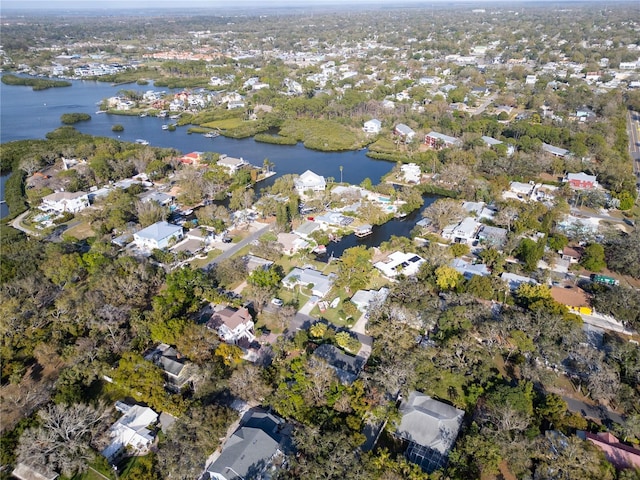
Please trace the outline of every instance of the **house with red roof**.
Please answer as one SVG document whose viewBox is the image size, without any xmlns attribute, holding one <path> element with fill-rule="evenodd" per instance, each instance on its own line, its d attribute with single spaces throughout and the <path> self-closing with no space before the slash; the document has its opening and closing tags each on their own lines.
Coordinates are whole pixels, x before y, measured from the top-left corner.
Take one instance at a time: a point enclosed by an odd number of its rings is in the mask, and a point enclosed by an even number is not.
<svg viewBox="0 0 640 480">
<path fill-rule="evenodd" d="M 202 152 L 191 152 L 180 157 L 179 161 L 183 164 L 195 166 L 199 166 L 200 162 L 202 158 Z"/>
<path fill-rule="evenodd" d="M 612 463 L 617 469 L 636 468 L 640 468 L 640 449 L 634 448 L 622 443 L 612 434 L 608 432 L 600 432 L 596 434 L 578 430 L 577 434 L 579 438 L 590 441 L 603 451 L 608 461 Z"/>
</svg>

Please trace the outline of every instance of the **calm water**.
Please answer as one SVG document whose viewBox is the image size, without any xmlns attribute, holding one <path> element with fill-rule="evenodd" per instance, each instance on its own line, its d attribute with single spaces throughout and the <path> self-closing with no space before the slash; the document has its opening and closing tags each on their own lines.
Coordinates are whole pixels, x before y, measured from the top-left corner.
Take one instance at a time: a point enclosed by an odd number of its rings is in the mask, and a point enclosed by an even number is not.
<svg viewBox="0 0 640 480">
<path fill-rule="evenodd" d="M 122 89 L 137 90 L 143 92 L 147 90 L 168 90 L 147 86 L 129 85 L 119 86 L 89 81 L 74 81 L 72 87 L 56 88 L 35 92 L 29 87 L 0 85 L 0 97 L 2 101 L 0 112 L 0 139 L 1 143 L 23 139 L 44 138 L 46 133 L 61 126 L 60 117 L 63 113 L 79 112 L 91 114 L 92 120 L 74 125 L 79 131 L 96 136 L 104 136 L 132 142 L 138 139 L 146 139 L 153 146 L 174 148 L 184 153 L 195 151 L 211 151 L 243 158 L 252 164 L 261 166 L 265 157 L 273 162 L 278 175 L 293 173 L 299 174 L 308 169 L 326 177 L 333 177 L 338 182 L 341 177 L 340 167 L 343 166 L 342 181 L 357 185 L 368 177 L 375 184 L 392 169 L 394 163 L 372 160 L 365 155 L 366 151 L 324 153 L 306 149 L 300 144 L 293 146 L 272 145 L 255 142 L 252 138 L 237 140 L 220 136 L 212 139 L 196 134 L 187 134 L 187 127 L 181 127 L 172 132 L 162 130 L 163 120 L 151 117 L 146 118 L 97 114 L 98 105 L 104 98 L 115 96 Z M 339 243 L 328 246 L 328 255 L 340 256 L 345 249 L 360 244 L 373 246 L 389 239 L 391 235 L 407 236 L 419 218 L 420 212 L 415 212 L 402 219 L 395 219 L 382 226 L 374 227 L 373 235 L 360 239 L 353 235 L 346 237 Z M 124 131 L 116 133 L 111 131 L 111 127 L 116 124 L 124 125 Z M 425 207 L 434 201 L 436 197 L 425 197 Z M 264 187 L 275 180 L 275 175 L 259 186 Z M 2 204 L 2 217 L 6 215 L 6 205 Z M 4 176 L 2 182 L 2 192 L 4 197 Z"/>
<path fill-rule="evenodd" d="M 8 179 L 10 174 L 0 176 L 0 199 L 3 201 L 0 205 L 0 219 L 3 218 L 9 214 L 9 210 L 7 206 L 4 202 L 5 193 L 5 184 Z"/>
</svg>

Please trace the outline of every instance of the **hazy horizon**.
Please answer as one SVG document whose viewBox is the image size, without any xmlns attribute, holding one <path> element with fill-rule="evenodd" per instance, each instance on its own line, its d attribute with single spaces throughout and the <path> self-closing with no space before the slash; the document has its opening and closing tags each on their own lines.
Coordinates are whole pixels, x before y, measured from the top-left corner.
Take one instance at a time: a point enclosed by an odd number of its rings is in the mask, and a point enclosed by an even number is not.
<svg viewBox="0 0 640 480">
<path fill-rule="evenodd" d="M 421 5 L 427 6 L 444 3 L 461 5 L 466 4 L 471 7 L 483 4 L 524 3 L 538 3 L 542 2 L 563 3 L 592 3 L 599 0 L 479 0 L 452 2 L 448 0 L 262 0 L 236 0 L 231 4 L 214 0 L 182 0 L 178 2 L 174 0 L 136 0 L 132 1 L 120 0 L 110 0 L 106 2 L 90 2 L 86 0 L 57 0 L 53 1 L 41 0 L 3 0 L 0 13 L 4 10 L 76 11 L 89 10 L 98 11 L 130 9 L 179 9 L 190 8 L 194 9 L 213 8 L 222 8 L 226 10 L 236 8 L 258 7 L 265 8 L 272 7 L 339 6 L 358 6 Z M 634 0 L 608 1 L 603 3 L 627 3 Z"/>
</svg>

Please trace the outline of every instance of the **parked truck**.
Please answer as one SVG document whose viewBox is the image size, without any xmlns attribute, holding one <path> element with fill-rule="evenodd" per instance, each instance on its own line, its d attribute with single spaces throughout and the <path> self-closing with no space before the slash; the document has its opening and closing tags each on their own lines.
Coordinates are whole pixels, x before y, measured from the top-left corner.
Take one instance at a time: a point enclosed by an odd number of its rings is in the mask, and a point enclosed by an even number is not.
<svg viewBox="0 0 640 480">
<path fill-rule="evenodd" d="M 596 274 L 592 274 L 591 278 L 593 282 L 602 284 L 607 285 L 619 285 L 619 281 L 611 277 L 603 275 Z"/>
</svg>

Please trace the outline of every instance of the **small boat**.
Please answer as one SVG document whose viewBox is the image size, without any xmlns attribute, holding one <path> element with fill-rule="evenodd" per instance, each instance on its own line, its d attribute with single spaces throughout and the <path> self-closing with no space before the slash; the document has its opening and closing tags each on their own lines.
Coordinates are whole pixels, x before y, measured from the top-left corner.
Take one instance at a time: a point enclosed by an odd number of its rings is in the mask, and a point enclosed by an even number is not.
<svg viewBox="0 0 640 480">
<path fill-rule="evenodd" d="M 99 110 L 94 113 L 99 114 L 103 114 L 108 112 L 101 110 Z"/>
<path fill-rule="evenodd" d="M 178 119 L 180 118 L 180 114 L 175 114 L 173 115 L 172 115 L 168 118 L 173 119 Z"/>
<path fill-rule="evenodd" d="M 144 118 L 148 116 L 148 114 L 146 113 L 140 113 L 139 116 L 140 118 Z"/>
<path fill-rule="evenodd" d="M 148 141 L 144 139 L 136 139 L 135 142 L 136 144 L 145 145 L 149 145 L 149 141 Z"/>
<path fill-rule="evenodd" d="M 215 138 L 221 135 L 217 132 L 209 132 L 204 134 L 204 137 L 209 138 Z"/>
<path fill-rule="evenodd" d="M 163 125 L 162 126 L 162 130 L 167 130 L 169 129 L 169 125 L 165 124 Z"/>
<path fill-rule="evenodd" d="M 354 234 L 358 237 L 362 238 L 372 234 L 372 226 L 368 224 L 366 224 L 357 228 Z"/>
</svg>

